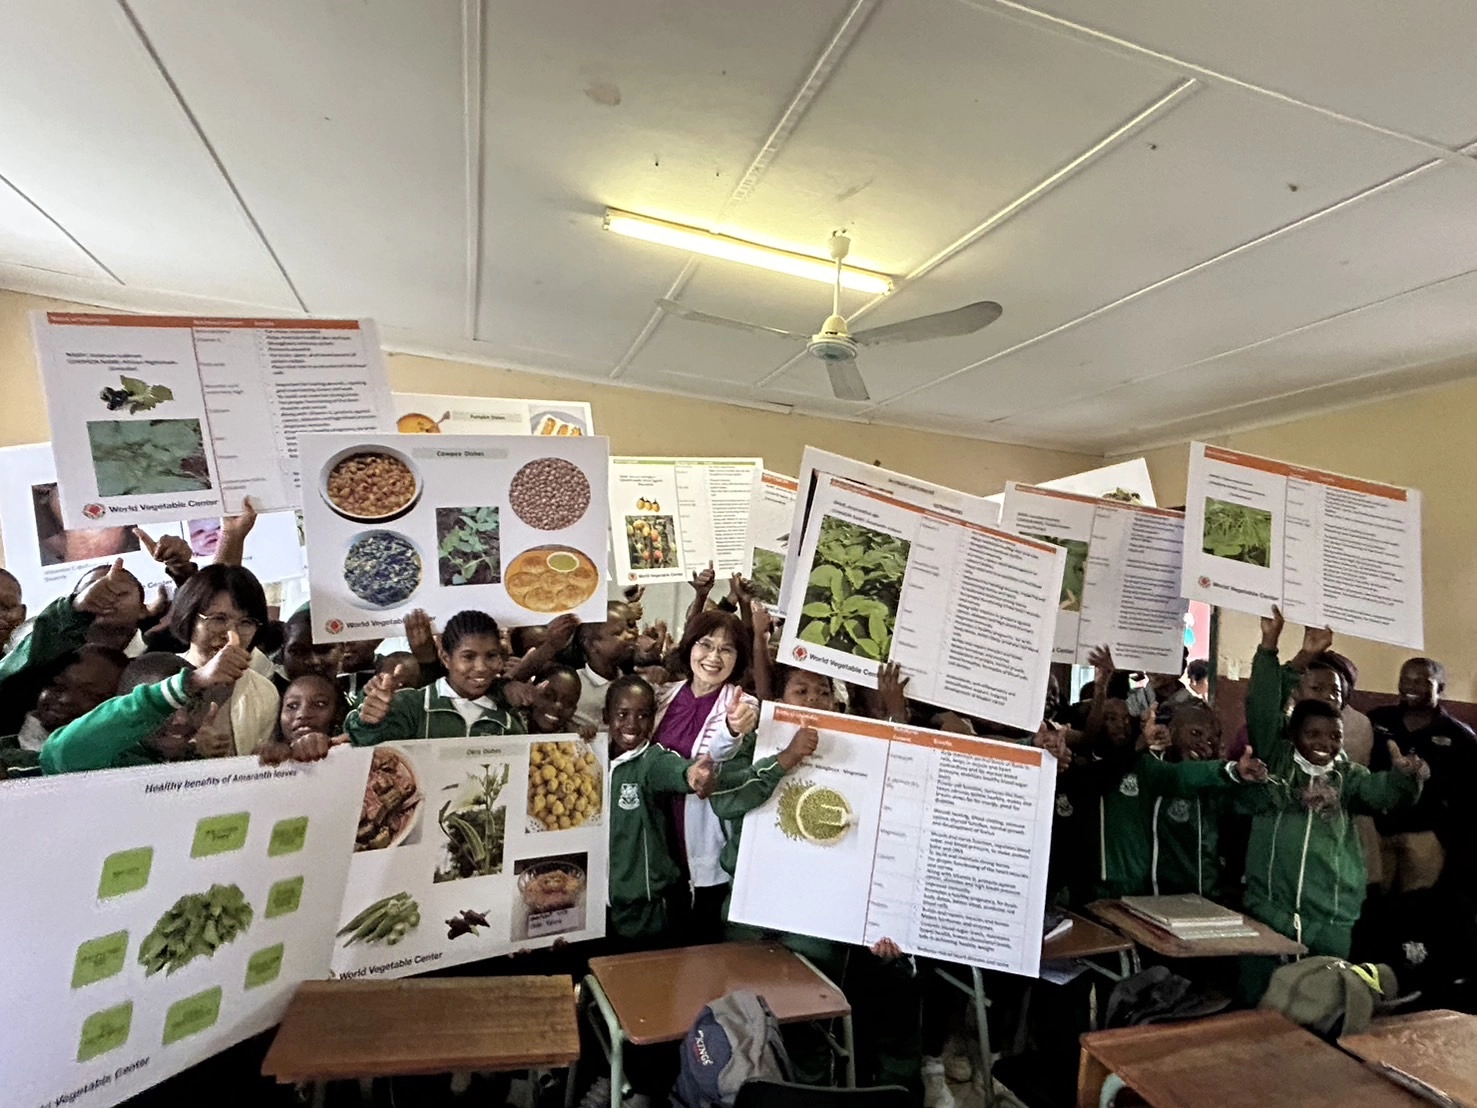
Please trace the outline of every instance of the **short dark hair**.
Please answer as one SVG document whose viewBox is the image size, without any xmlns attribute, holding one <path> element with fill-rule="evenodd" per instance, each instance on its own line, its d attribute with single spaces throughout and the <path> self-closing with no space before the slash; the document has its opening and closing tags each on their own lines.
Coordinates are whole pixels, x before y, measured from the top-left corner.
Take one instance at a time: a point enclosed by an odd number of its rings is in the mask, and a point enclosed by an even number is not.
<svg viewBox="0 0 1477 1108">
<path fill-rule="evenodd" d="M 190 667 L 185 661 L 176 654 L 163 652 L 152 652 L 141 655 L 128 663 L 122 674 L 119 685 L 119 695 L 125 695 L 140 686 L 157 684 Z"/>
<path fill-rule="evenodd" d="M 572 679 L 579 685 L 583 684 L 577 671 L 568 665 L 561 663 L 553 663 L 544 667 L 536 676 L 535 681 L 540 682 L 553 679 L 557 677 Z"/>
<path fill-rule="evenodd" d="M 310 610 L 306 605 L 296 611 L 286 620 L 282 622 L 284 645 L 287 639 L 299 635 L 306 634 L 311 642 L 312 632 L 312 615 Z"/>
<path fill-rule="evenodd" d="M 493 617 L 479 610 L 462 610 L 447 621 L 442 633 L 442 648 L 449 654 L 454 651 L 463 639 L 472 636 L 489 636 L 500 643 L 500 629 Z"/>
<path fill-rule="evenodd" d="M 1443 663 L 1428 657 L 1414 657 L 1405 661 L 1402 665 L 1402 669 L 1415 665 L 1424 665 L 1429 669 L 1438 686 L 1438 691 L 1444 691 L 1447 679 L 1446 670 Z"/>
<path fill-rule="evenodd" d="M 74 586 L 70 597 L 74 598 L 88 586 L 100 577 L 105 575 L 113 568 L 114 562 L 110 562 L 92 567 L 82 575 Z M 145 598 L 145 591 L 142 584 L 135 575 L 124 569 L 123 574 L 133 582 L 138 591 L 140 599 Z"/>
<path fill-rule="evenodd" d="M 709 609 L 689 619 L 681 640 L 673 652 L 668 656 L 666 668 L 688 680 L 692 678 L 690 656 L 694 645 L 701 639 L 719 631 L 726 632 L 736 649 L 736 660 L 728 683 L 737 685 L 742 683 L 750 665 L 752 645 L 743 623 L 736 615 L 717 609 Z"/>
<path fill-rule="evenodd" d="M 1288 722 L 1287 731 L 1288 736 L 1295 739 L 1301 733 L 1306 722 L 1311 719 L 1319 719 L 1342 720 L 1342 712 L 1337 708 L 1323 700 L 1301 700 L 1296 704 Z"/>
<path fill-rule="evenodd" d="M 1219 717 L 1215 711 L 1204 701 L 1196 698 L 1184 702 L 1176 706 L 1170 717 L 1169 726 L 1173 727 L 1178 721 L 1199 715 L 1207 718 L 1213 726 L 1218 735 L 1221 729 Z"/>
<path fill-rule="evenodd" d="M 1322 671 L 1333 673 L 1339 679 L 1340 689 L 1340 706 L 1347 704 L 1352 687 L 1347 669 L 1334 659 L 1330 658 L 1325 653 L 1311 659 L 1307 665 L 1307 672 Z"/>
<path fill-rule="evenodd" d="M 202 610 L 219 594 L 225 593 L 247 618 L 253 619 L 261 630 L 269 621 L 269 612 L 263 587 L 252 572 L 241 566 L 214 563 L 201 568 L 177 589 L 170 610 L 171 631 L 186 644 L 192 640 L 195 624 Z"/>
<path fill-rule="evenodd" d="M 1194 659 L 1187 664 L 1186 675 L 1193 683 L 1209 679 L 1209 662 L 1204 659 Z"/>
<path fill-rule="evenodd" d="M 604 711 L 607 717 L 615 700 L 622 694 L 629 691 L 641 692 L 650 697 L 654 706 L 656 702 L 656 693 L 654 688 L 645 678 L 635 674 L 627 674 L 619 677 L 608 684 L 606 693 Z"/>
</svg>

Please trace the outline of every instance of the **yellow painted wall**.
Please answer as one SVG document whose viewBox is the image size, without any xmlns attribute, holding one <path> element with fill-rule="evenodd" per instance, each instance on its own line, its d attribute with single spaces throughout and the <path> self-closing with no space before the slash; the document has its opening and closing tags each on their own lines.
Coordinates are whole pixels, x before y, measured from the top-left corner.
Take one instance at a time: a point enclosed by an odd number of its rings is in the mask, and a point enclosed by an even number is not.
<svg viewBox="0 0 1477 1108">
<path fill-rule="evenodd" d="M 1477 424 L 1477 382 L 1464 382 L 1280 424 L 1211 438 L 1206 441 L 1229 448 L 1374 480 L 1416 488 L 1422 492 L 1426 653 L 1443 661 L 1449 670 L 1448 694 L 1454 699 L 1477 700 L 1477 499 L 1474 494 L 1473 434 Z M 1335 646 L 1360 666 L 1359 687 L 1374 691 L 1395 691 L 1399 666 L 1411 651 L 1344 637 Z M 1220 655 L 1222 673 L 1246 677 L 1259 634 L 1256 618 L 1224 611 Z M 1182 504 L 1186 486 L 1188 443 L 1149 452 L 1146 456 L 1160 504 Z M 1284 655 L 1296 650 L 1301 640 L 1301 628 L 1284 631 Z"/>
</svg>

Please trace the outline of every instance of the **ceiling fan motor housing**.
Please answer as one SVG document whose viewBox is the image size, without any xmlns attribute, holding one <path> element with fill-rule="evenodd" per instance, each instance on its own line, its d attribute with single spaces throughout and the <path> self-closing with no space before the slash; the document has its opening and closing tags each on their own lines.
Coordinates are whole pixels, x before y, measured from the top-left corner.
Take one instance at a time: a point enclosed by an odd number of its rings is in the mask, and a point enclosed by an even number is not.
<svg viewBox="0 0 1477 1108">
<path fill-rule="evenodd" d="M 856 359 L 857 344 L 850 338 L 845 321 L 837 315 L 832 315 L 827 319 L 818 333 L 812 336 L 807 345 L 808 353 L 824 361 L 847 361 Z"/>
</svg>

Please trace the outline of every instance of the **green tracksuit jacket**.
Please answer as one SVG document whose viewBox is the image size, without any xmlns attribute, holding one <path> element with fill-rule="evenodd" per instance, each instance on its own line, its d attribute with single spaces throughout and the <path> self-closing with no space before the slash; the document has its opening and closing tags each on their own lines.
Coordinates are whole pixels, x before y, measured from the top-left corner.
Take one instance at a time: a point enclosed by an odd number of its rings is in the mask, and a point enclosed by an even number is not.
<svg viewBox="0 0 1477 1108">
<path fill-rule="evenodd" d="M 1293 743 L 1284 735 L 1284 685 L 1275 651 L 1259 649 L 1254 660 L 1247 696 L 1247 726 L 1250 741 L 1274 780 L 1265 785 L 1247 788 L 1236 796 L 1236 807 L 1253 815 L 1247 862 L 1246 908 L 1252 915 L 1287 936 L 1303 942 L 1316 954 L 1347 957 L 1352 930 L 1363 905 L 1367 876 L 1363 850 L 1350 815 L 1375 814 L 1415 801 L 1421 789 L 1418 779 L 1391 771 L 1374 773 L 1340 755 L 1329 776 L 1337 786 L 1338 805 L 1315 813 L 1302 802 L 1302 794 L 1312 778 L 1295 761 Z"/>
<path fill-rule="evenodd" d="M 693 762 L 651 742 L 613 758 L 610 769 L 608 932 L 623 938 L 645 938 L 661 936 L 669 926 L 665 897 L 686 882 L 669 834 L 666 813 L 660 800 L 663 796 L 692 793 L 686 775 Z"/>
<path fill-rule="evenodd" d="M 17 731 L 45 685 L 54 675 L 51 670 L 52 664 L 83 645 L 94 616 L 74 609 L 70 598 L 63 596 L 45 607 L 36 618 L 28 635 L 0 660 L 0 734 L 11 734 Z"/>
<path fill-rule="evenodd" d="M 721 867 L 732 877 L 735 872 L 744 817 L 768 801 L 785 777 L 786 771 L 779 763 L 777 755 L 771 755 L 755 763 L 753 759 L 756 743 L 756 733 L 751 733 L 741 738 L 738 746 L 728 760 L 720 764 L 716 788 L 709 801 L 715 813 L 722 822 L 725 838 L 725 844 L 719 859 Z"/>
<path fill-rule="evenodd" d="M 179 672 L 156 684 L 138 686 L 126 695 L 113 698 L 50 734 L 38 753 L 43 774 L 53 774 L 152 764 L 163 761 L 141 743 L 190 699 L 187 684 L 188 672 Z"/>
<path fill-rule="evenodd" d="M 354 746 L 375 745 L 387 741 L 429 738 L 459 738 L 527 733 L 522 716 L 508 705 L 502 694 L 502 683 L 495 683 L 487 694 L 494 706 L 469 727 L 439 682 L 423 688 L 400 689 L 394 695 L 385 718 L 377 725 L 363 724 L 359 707 L 350 712 L 345 722 L 345 728 Z"/>
</svg>

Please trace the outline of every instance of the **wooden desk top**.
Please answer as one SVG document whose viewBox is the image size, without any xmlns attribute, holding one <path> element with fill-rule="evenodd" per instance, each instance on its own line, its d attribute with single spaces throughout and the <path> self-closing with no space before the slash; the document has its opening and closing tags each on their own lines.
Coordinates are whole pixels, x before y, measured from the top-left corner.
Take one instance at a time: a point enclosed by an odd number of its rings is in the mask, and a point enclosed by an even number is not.
<svg viewBox="0 0 1477 1108">
<path fill-rule="evenodd" d="M 713 945 L 594 958 L 590 960 L 591 972 L 607 995 L 630 1042 L 639 1045 L 681 1040 L 705 1005 L 737 989 L 747 989 L 764 998 L 781 1024 L 850 1015 L 850 1005 L 842 993 L 826 984 L 792 952 L 778 944 L 726 943 Z"/>
<path fill-rule="evenodd" d="M 1076 913 L 1067 913 L 1073 922 L 1072 928 L 1064 934 L 1043 944 L 1042 961 L 1054 961 L 1083 958 L 1132 950 L 1132 941 Z"/>
<path fill-rule="evenodd" d="M 1259 932 L 1256 938 L 1211 939 L 1191 941 L 1179 938 L 1139 917 L 1117 900 L 1099 900 L 1088 905 L 1087 910 L 1127 938 L 1166 958 L 1193 958 L 1247 955 L 1294 955 L 1304 953 L 1306 948 L 1249 916 L 1244 916 L 1246 924 Z"/>
<path fill-rule="evenodd" d="M 1477 1107 L 1477 1016 L 1450 1011 L 1437 1010 L 1377 1019 L 1365 1032 L 1340 1038 L 1339 1045 L 1362 1060 L 1379 1074 L 1384 1066 L 1402 1071 L 1461 1104 Z"/>
<path fill-rule="evenodd" d="M 1275 1012 L 1245 1011 L 1182 1023 L 1139 1026 L 1084 1034 L 1082 1041 L 1086 1079 L 1089 1059 L 1101 1067 L 1099 1073 L 1114 1073 L 1155 1108 L 1267 1108 L 1286 1105 L 1304 1108 L 1398 1108 L 1423 1102 L 1380 1078 L 1347 1055 Z M 1079 1085 L 1079 1104 L 1098 1104 L 1092 1089 Z"/>
<path fill-rule="evenodd" d="M 298 988 L 263 1063 L 262 1072 L 286 1083 L 366 1077 L 569 1066 L 579 1058 L 580 1048 L 573 981 L 568 977 L 483 977 L 393 980 L 307 981 Z"/>
</svg>

